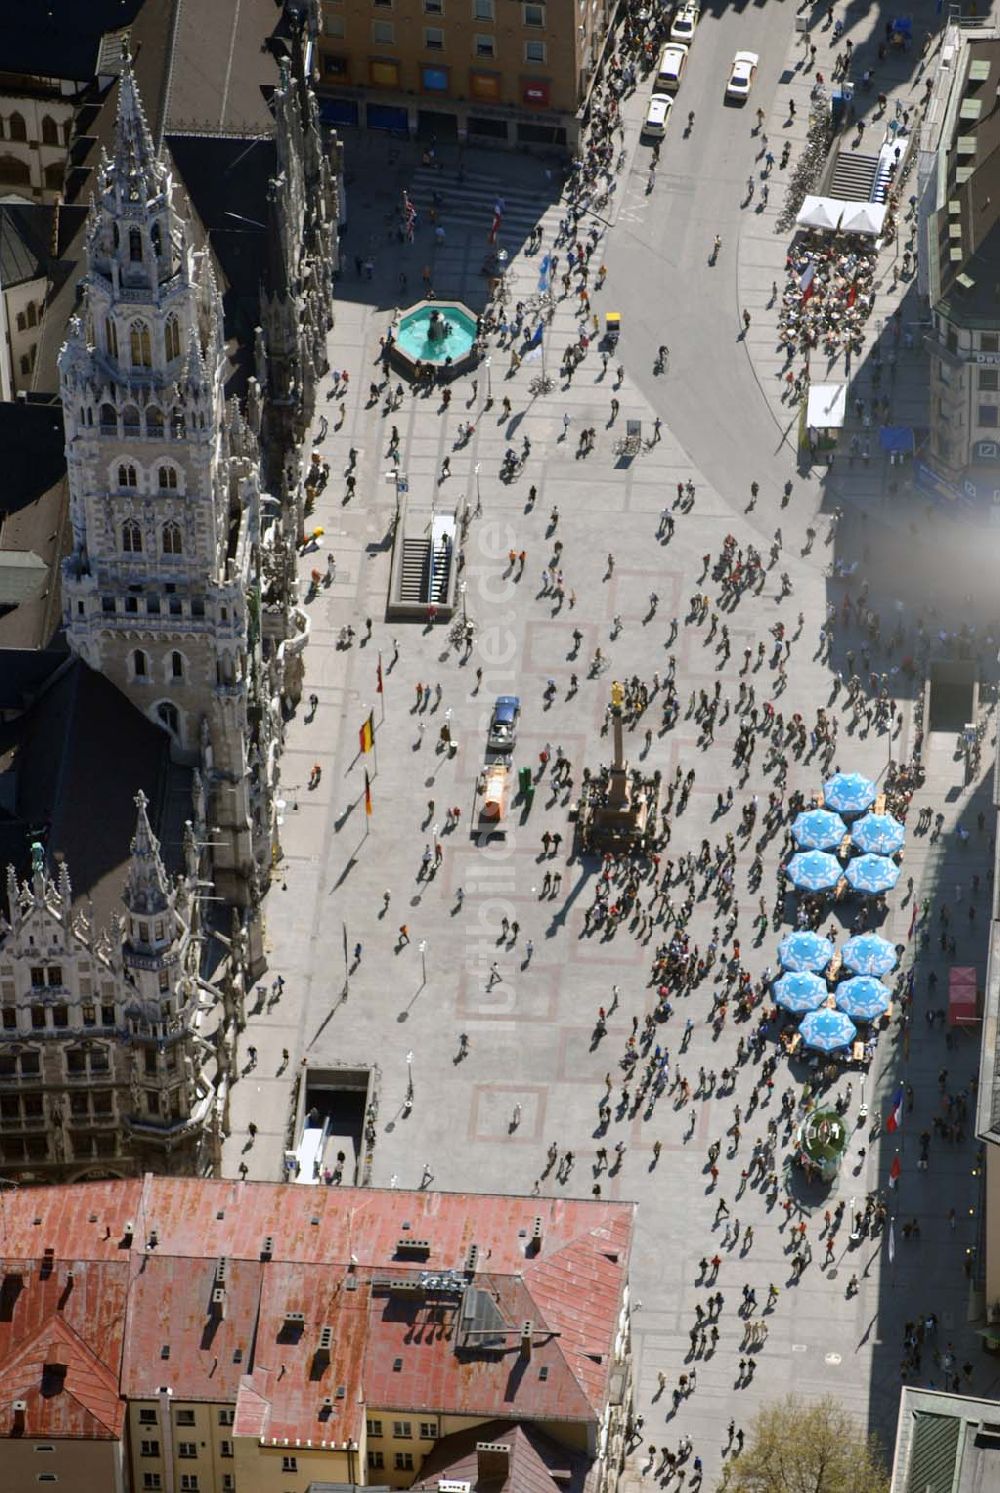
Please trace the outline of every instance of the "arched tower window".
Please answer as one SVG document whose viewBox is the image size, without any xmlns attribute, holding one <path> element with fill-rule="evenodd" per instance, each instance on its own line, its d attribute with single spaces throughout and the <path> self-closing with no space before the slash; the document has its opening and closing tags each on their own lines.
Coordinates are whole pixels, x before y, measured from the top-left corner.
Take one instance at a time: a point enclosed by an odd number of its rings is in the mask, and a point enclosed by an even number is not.
<svg viewBox="0 0 1000 1493">
<path fill-rule="evenodd" d="M 117 329 L 113 320 L 109 318 L 106 322 L 105 327 L 105 345 L 108 356 L 116 360 L 118 359 L 118 346 Z"/>
<path fill-rule="evenodd" d="M 129 488 L 133 489 L 137 487 L 137 473 L 135 465 L 122 463 L 118 466 L 118 486 L 121 488 Z M 138 549 L 141 548 L 141 544 L 134 546 Z"/>
<path fill-rule="evenodd" d="M 59 144 L 59 139 L 57 126 L 55 121 L 50 115 L 44 115 L 42 121 L 42 144 L 50 146 L 55 146 Z"/>
<path fill-rule="evenodd" d="M 174 736 L 179 736 L 179 715 L 175 706 L 169 702 L 161 702 L 157 709 L 157 717 L 161 725 L 165 726 Z"/>
<path fill-rule="evenodd" d="M 147 368 L 151 366 L 151 342 L 149 328 L 142 320 L 136 320 L 130 324 L 130 352 L 132 366 Z"/>
<path fill-rule="evenodd" d="M 181 527 L 175 521 L 169 521 L 163 525 L 162 534 L 162 547 L 164 555 L 181 555 L 183 551 L 183 541 Z"/>
<path fill-rule="evenodd" d="M 140 553 L 142 549 L 142 538 L 140 526 L 136 520 L 127 520 L 122 527 L 122 550 L 127 553 Z"/>
<path fill-rule="evenodd" d="M 164 331 L 166 359 L 171 360 L 180 356 L 180 329 L 177 317 L 172 315 L 167 318 Z"/>
<path fill-rule="evenodd" d="M 160 490 L 176 490 L 178 485 L 178 475 L 176 469 L 171 466 L 164 465 L 159 467 L 158 476 L 158 482 Z"/>
<path fill-rule="evenodd" d="M 129 405 L 123 409 L 123 430 L 125 435 L 131 437 L 138 437 L 141 431 L 140 415 L 137 406 Z"/>
<path fill-rule="evenodd" d="M 143 256 L 142 251 L 142 239 L 140 229 L 132 227 L 129 231 L 129 257 L 131 262 L 141 262 Z"/>
<path fill-rule="evenodd" d="M 136 678 L 144 678 L 148 677 L 148 659 L 144 650 L 140 649 L 135 649 L 132 656 L 133 670 Z"/>
<path fill-rule="evenodd" d="M 146 424 L 147 432 L 150 437 L 162 438 L 164 427 L 162 412 L 156 406 L 149 406 L 146 411 Z"/>
<path fill-rule="evenodd" d="M 159 257 L 162 253 L 162 237 L 161 228 L 159 222 L 154 222 L 151 229 L 150 234 L 151 243 L 154 253 Z"/>
<path fill-rule="evenodd" d="M 9 138 L 13 141 L 23 142 L 27 140 L 27 135 L 26 124 L 23 116 L 18 112 L 14 112 L 9 119 Z"/>
<path fill-rule="evenodd" d="M 104 403 L 100 406 L 99 417 L 99 422 L 102 429 L 108 432 L 112 432 L 117 431 L 117 413 L 114 406 L 108 403 Z"/>
<path fill-rule="evenodd" d="M 171 675 L 173 679 L 178 680 L 183 679 L 184 675 L 184 660 L 182 654 L 178 651 L 174 650 L 171 654 Z"/>
<path fill-rule="evenodd" d="M 179 439 L 183 439 L 185 435 L 186 431 L 185 417 L 183 411 L 175 408 L 172 413 L 171 418 L 171 432 L 173 437 Z"/>
</svg>

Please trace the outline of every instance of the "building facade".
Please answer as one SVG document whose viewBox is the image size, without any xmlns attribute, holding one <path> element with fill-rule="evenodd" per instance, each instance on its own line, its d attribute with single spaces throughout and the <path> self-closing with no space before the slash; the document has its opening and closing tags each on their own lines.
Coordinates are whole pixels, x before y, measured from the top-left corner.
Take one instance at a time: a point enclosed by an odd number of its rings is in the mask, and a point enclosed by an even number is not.
<svg viewBox="0 0 1000 1493">
<path fill-rule="evenodd" d="M 928 296 L 932 326 L 925 340 L 930 359 L 930 458 L 936 472 L 968 499 L 989 510 L 996 508 L 1000 493 L 1000 307 L 995 288 L 995 268 L 1000 249 L 1000 122 L 992 105 L 1000 85 L 1000 34 L 977 26 L 974 30 L 952 26 L 946 37 L 947 66 L 940 69 L 934 100 L 923 129 L 921 165 L 922 285 Z"/>
<path fill-rule="evenodd" d="M 150 137 L 129 62 L 120 79 L 114 157 L 103 160 L 90 222 L 81 312 L 71 323 L 60 366 L 71 509 L 72 551 L 63 566 L 64 619 L 69 646 L 169 734 L 177 757 L 202 766 L 212 838 L 212 871 L 221 897 L 240 906 L 257 905 L 276 847 L 273 795 L 275 742 L 281 731 L 276 696 L 281 688 L 279 651 L 262 642 L 260 574 L 261 518 L 258 441 L 235 401 L 224 399 L 225 356 L 220 298 L 209 256 L 195 251 L 187 225 L 175 206 L 171 172 Z"/>
<path fill-rule="evenodd" d="M 199 978 L 198 854 L 190 827 L 186 874 L 171 886 L 149 821 L 145 795 L 136 795 L 136 823 L 122 896 L 122 914 L 110 928 L 99 928 L 74 905 L 70 868 L 64 861 L 53 876 L 46 867 L 42 845 L 34 846 L 32 876 L 23 882 L 7 871 L 7 916 L 0 920 L 0 1162 L 7 1179 L 34 1182 L 102 1176 L 136 1175 L 148 1170 L 189 1173 L 204 1163 L 215 1089 L 203 1069 L 202 1054 L 210 1047 L 198 1034 L 200 1015 L 222 997 Z"/>
<path fill-rule="evenodd" d="M 62 194 L 76 102 L 66 95 L 59 83 L 37 79 L 6 79 L 0 72 L 0 195 L 11 193 L 28 201 L 52 203 Z"/>
<path fill-rule="evenodd" d="M 319 41 L 319 89 L 324 99 L 324 116 L 338 125 L 355 125 L 447 141 L 574 150 L 579 134 L 579 112 L 596 69 L 610 14 L 606 0 L 429 0 L 322 0 L 322 31 Z"/>
</svg>

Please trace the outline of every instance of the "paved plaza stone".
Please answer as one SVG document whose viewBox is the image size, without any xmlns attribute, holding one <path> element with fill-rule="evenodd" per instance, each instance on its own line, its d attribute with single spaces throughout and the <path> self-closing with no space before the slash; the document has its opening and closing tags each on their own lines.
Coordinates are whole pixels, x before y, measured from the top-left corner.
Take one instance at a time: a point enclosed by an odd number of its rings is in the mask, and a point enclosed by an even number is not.
<svg viewBox="0 0 1000 1493">
<path fill-rule="evenodd" d="M 311 603 L 305 691 L 319 696 L 315 718 L 290 721 L 283 764 L 284 856 L 266 905 L 269 962 L 286 981 L 280 1000 L 252 1017 L 245 1037 L 261 1058 L 234 1091 L 224 1170 L 278 1178 L 299 1064 L 378 1065 L 382 1091 L 372 1180 L 417 1188 L 429 1163 L 435 1188 L 602 1195 L 639 1201 L 632 1275 L 637 1411 L 645 1421 L 628 1477 L 641 1482 L 647 1444 L 674 1446 L 689 1433 L 711 1479 L 719 1469 L 729 1416 L 745 1424 L 761 1401 L 786 1393 L 833 1394 L 890 1443 L 896 1413 L 904 1323 L 932 1310 L 939 1315 L 937 1345 L 973 1362 L 975 1391 L 988 1392 L 993 1379 L 966 1324 L 975 1291 L 962 1266 L 979 1228 L 972 1145 L 932 1141 L 930 1171 L 917 1170 L 918 1136 L 941 1111 L 938 1071 L 957 1095 L 977 1071 L 977 1037 L 960 1033 L 953 1048 L 924 1015 L 944 1003 L 949 962 L 984 965 L 992 816 L 987 778 L 964 787 L 952 735 L 930 735 L 924 753 L 928 784 L 914 799 L 902 876 L 882 931 L 917 961 L 912 1025 L 904 1034 L 899 1003 L 863 1087 L 871 1118 L 885 1114 L 898 1082 L 912 1083 L 915 1106 L 895 1139 L 856 1128 L 863 1080 L 851 1074 L 851 1154 L 829 1193 L 790 1182 L 808 1225 L 814 1260 L 793 1285 L 783 1212 L 750 1186 L 737 1201 L 741 1169 L 788 1085 L 800 1091 L 803 1071 L 779 1059 L 774 1099 L 745 1122 L 738 1155 L 721 1160 L 718 1188 L 711 1189 L 705 1150 L 731 1126 L 734 1102 L 746 1110 L 759 1067 L 740 1066 L 734 1093 L 679 1107 L 664 1093 L 650 1118 L 614 1119 L 603 1134 L 596 1114 L 609 1072 L 618 1098 L 625 1041 L 655 1003 L 649 965 L 664 932 L 583 932 L 601 865 L 573 854 L 572 825 L 538 753 L 562 748 L 575 781 L 609 759 L 606 716 L 612 679 L 663 677 L 675 655 L 681 717 L 664 732 L 659 697 L 626 740 L 630 760 L 671 780 L 678 766 L 697 775 L 688 808 L 673 815 L 666 859 L 720 841 L 755 795 L 764 807 L 774 784 L 760 740 L 745 787 L 732 765 L 740 664 L 780 619 L 794 638 L 784 693 L 768 663 L 748 675 L 758 699 L 811 725 L 820 706 L 840 721 L 835 764 L 883 778 L 891 748 L 884 733 L 856 731 L 831 683 L 862 634 L 838 629 L 830 662 L 817 648 L 828 601 L 843 596 L 827 573 L 834 554 L 863 559 L 871 538 L 864 514 L 880 493 L 837 489 L 848 512 L 832 544 L 820 486 L 801 482 L 790 447 L 782 457 L 797 483 L 795 505 L 783 511 L 773 495 L 745 514 L 749 475 L 737 460 L 722 492 L 691 465 L 682 432 L 668 428 L 628 463 L 612 447 L 630 417 L 651 440 L 655 414 L 622 340 L 623 384 L 592 348 L 572 382 L 532 397 L 538 361 L 507 377 L 508 353 L 492 351 L 493 409 L 485 410 L 485 371 L 456 383 L 450 409 L 411 393 L 388 419 L 365 401 L 403 270 L 412 300 L 430 263 L 436 292 L 482 306 L 480 267 L 494 194 L 504 191 L 528 226 L 541 220 L 549 247 L 562 210 L 548 164 L 467 151 L 467 191 L 458 193 L 452 162 L 437 179 L 460 203 L 437 250 L 424 223 L 410 249 L 387 243 L 384 222 L 408 182 L 430 189 L 414 152 L 351 137 L 351 217 L 330 363 L 351 373 L 343 424 L 331 399 L 321 452 L 332 472 L 314 515 L 337 562 L 336 580 Z M 395 422 L 412 500 L 474 510 L 465 551 L 465 605 L 478 630 L 467 660 L 448 644 L 447 627 L 385 621 L 394 498 L 386 448 Z M 507 839 L 484 846 L 469 833 L 491 704 L 498 693 L 520 694 L 523 709 L 515 760 L 540 776 L 530 812 L 513 807 Z M 694 593 L 719 594 L 701 562 L 730 535 L 765 552 L 780 524 L 784 546 L 762 592 L 719 614 L 733 645 L 728 664 L 688 610 Z M 721 1071 L 752 1024 L 710 1027 L 712 977 L 683 998 L 655 1035 L 694 1086 L 699 1066 Z M 882 1236 L 851 1250 L 841 1228 L 830 1267 L 824 1267 L 823 1210 L 885 1186 L 897 1146 L 903 1174 L 887 1201 L 894 1221 L 895 1263 Z M 720 1251 L 724 1303 L 717 1351 L 696 1357 L 697 1388 L 674 1415 L 670 1395 L 689 1358 L 700 1258 Z M 745 1325 L 736 1310 L 746 1281 L 762 1304 L 772 1280 L 780 1290 L 752 1384 L 736 1388 Z M 777 963 L 778 933 L 754 943 L 747 853 L 736 861 L 742 957 L 755 979 Z M 904 723 L 890 753 L 906 761 L 915 749 L 913 686 L 884 646 L 873 650 L 872 669 L 890 671 Z M 716 685 L 734 709 L 706 748 L 687 709 L 689 694 Z M 560 300 L 547 339 L 550 372 L 577 329 L 572 302 Z M 752 1249 L 722 1248 L 725 1223 L 712 1227 L 719 1195 L 754 1234 Z M 772 277 L 765 238 L 750 234 L 738 289 Z M 512 303 L 537 289 L 538 257 L 515 252 L 510 270 Z M 703 951 L 723 916 L 708 898 L 697 901 L 688 932 Z M 516 482 L 498 480 L 503 451 L 529 435 L 532 454 Z M 790 758 L 787 791 L 819 787 L 820 764 Z M 925 953 L 904 881 L 933 902 Z M 772 904 L 783 833 L 765 847 L 762 891 Z M 566 596 L 560 605 L 542 581 L 558 539 Z M 956 959 L 939 950 L 938 901 L 951 903 Z M 940 839 L 914 833 L 919 807 L 945 815 Z M 567 1182 L 545 1167 L 550 1144 L 575 1155 Z M 358 490 L 348 503 L 342 475 L 351 445 L 359 450 Z M 596 1150 L 626 1144 L 621 1166 L 595 1175 Z M 373 710 L 377 754 L 359 755 L 357 730 Z M 595 1017 L 621 988 L 604 1040 L 593 1043 Z M 439 841 L 444 857 L 432 878 L 422 876 L 422 853 Z M 354 276 L 354 253 L 376 254 L 374 280 Z M 446 718 L 459 748 L 452 759 L 436 748 Z M 595 452 L 576 458 L 578 432 L 596 427 Z M 872 576 L 872 601 L 888 611 L 893 590 Z M 611 277 L 593 307 L 612 309 L 620 288 Z M 630 100 L 628 150 L 634 151 L 641 98 Z M 675 505 L 678 482 L 695 484 L 691 511 Z M 944 1382 L 928 1348 L 919 1382 Z M 967 918 L 973 873 L 983 879 L 973 924 Z M 733 785 L 734 807 L 715 819 L 717 795 Z M 362 953 L 345 990 L 344 946 Z M 459 422 L 475 422 L 473 441 L 455 450 Z M 543 895 L 545 872 L 562 873 L 559 895 Z M 563 835 L 558 855 L 543 852 L 545 830 Z M 696 1024 L 687 1054 L 677 1054 L 688 1015 Z M 609 666 L 591 678 L 588 664 L 599 646 Z M 903 1239 L 903 1221 L 919 1218 L 920 1241 Z M 509 566 L 509 550 L 526 551 L 523 576 Z M 673 536 L 657 536 L 664 508 L 675 522 Z M 502 936 L 502 918 L 520 924 L 516 942 Z M 348 622 L 359 634 L 350 648 L 337 643 Z M 365 816 L 364 769 L 371 777 L 372 815 Z M 416 709 L 418 683 L 432 688 L 427 707 Z M 803 554 L 805 528 L 818 530 L 812 551 Z M 411 1052 L 413 1109 L 405 1110 Z M 612 392 L 622 407 L 609 425 Z M 453 475 L 437 482 L 446 455 Z M 782 570 L 794 589 L 781 599 Z"/>
</svg>

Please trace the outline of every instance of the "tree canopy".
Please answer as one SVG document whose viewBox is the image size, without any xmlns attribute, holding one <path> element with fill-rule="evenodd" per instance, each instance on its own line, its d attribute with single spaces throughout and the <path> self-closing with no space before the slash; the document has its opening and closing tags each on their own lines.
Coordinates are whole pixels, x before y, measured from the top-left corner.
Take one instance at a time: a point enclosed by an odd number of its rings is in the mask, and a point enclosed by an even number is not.
<svg viewBox="0 0 1000 1493">
<path fill-rule="evenodd" d="M 727 1462 L 718 1493 L 887 1493 L 889 1480 L 876 1439 L 865 1436 L 849 1413 L 832 1397 L 814 1402 L 792 1396 L 761 1408 L 748 1430 L 744 1451 Z"/>
</svg>

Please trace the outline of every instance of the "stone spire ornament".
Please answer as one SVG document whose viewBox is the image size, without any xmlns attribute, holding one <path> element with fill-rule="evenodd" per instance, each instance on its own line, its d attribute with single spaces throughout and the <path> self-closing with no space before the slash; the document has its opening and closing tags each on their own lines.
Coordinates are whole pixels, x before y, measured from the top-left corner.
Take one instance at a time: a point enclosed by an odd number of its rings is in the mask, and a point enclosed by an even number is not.
<svg viewBox="0 0 1000 1493">
<path fill-rule="evenodd" d="M 137 807 L 136 829 L 130 847 L 130 859 L 124 895 L 125 904 L 133 915 L 140 914 L 153 915 L 164 912 L 169 907 L 169 883 L 160 855 L 159 844 L 151 828 L 147 812 L 147 798 L 140 789 L 134 800 Z"/>
</svg>

